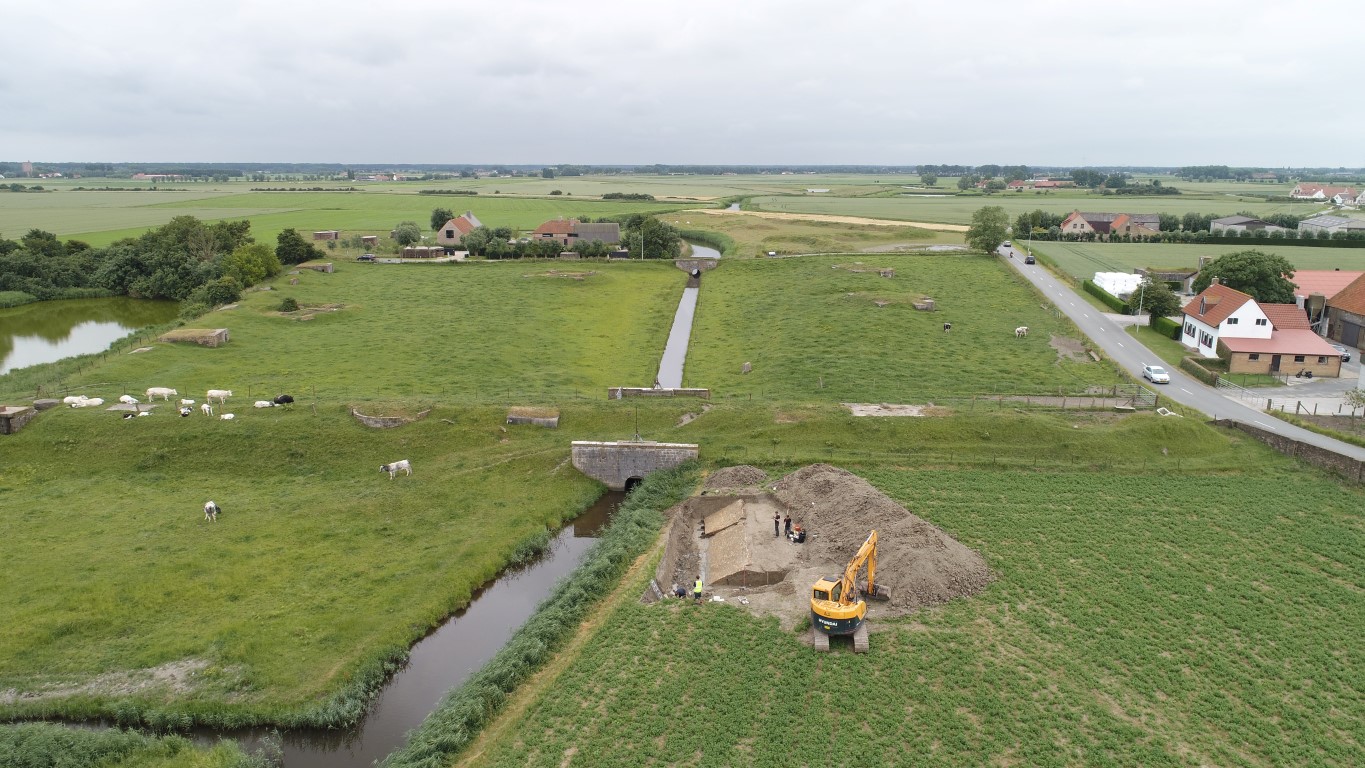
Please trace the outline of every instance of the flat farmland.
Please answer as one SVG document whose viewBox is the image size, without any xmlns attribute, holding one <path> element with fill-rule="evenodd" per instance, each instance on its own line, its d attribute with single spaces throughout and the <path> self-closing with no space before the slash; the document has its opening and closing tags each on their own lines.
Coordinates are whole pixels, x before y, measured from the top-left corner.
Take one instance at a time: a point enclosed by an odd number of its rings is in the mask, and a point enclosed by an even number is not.
<svg viewBox="0 0 1365 768">
<path fill-rule="evenodd" d="M 1252 249 L 1282 256 L 1300 269 L 1320 269 L 1365 270 L 1365 249 L 1351 248 L 1328 248 L 1282 245 L 1243 245 L 1234 240 L 1226 244 L 1096 243 L 1033 241 L 1033 250 L 1054 260 L 1066 275 L 1089 278 L 1097 271 L 1131 272 L 1136 267 L 1196 267 L 1201 256 L 1216 258 L 1223 254 Z"/>
<path fill-rule="evenodd" d="M 963 239 L 960 233 L 937 232 L 914 227 L 858 224 L 760 217 L 742 212 L 709 212 L 683 210 L 660 217 L 683 230 L 704 230 L 721 234 L 733 241 L 734 249 L 725 255 L 742 258 L 758 257 L 774 251 L 782 254 L 855 252 L 873 249 L 917 248 L 937 244 L 961 244 Z"/>
<path fill-rule="evenodd" d="M 212 312 L 191 326 L 230 329 L 232 342 L 215 350 L 184 344 L 156 344 L 150 353 L 114 356 L 66 382 L 69 388 L 103 383 L 135 393 L 149 386 L 167 386 L 193 393 L 216 387 L 246 393 L 316 391 L 319 397 L 364 400 L 443 396 L 461 401 L 505 402 L 508 392 L 552 398 L 581 396 L 602 397 L 610 385 L 648 385 L 653 379 L 686 276 L 669 262 L 573 264 L 534 262 L 475 263 L 460 265 L 395 265 L 342 262 L 331 275 L 303 269 L 292 286 L 285 275 L 273 281 L 274 290 L 248 292 L 234 308 Z M 275 311 L 286 296 L 305 307 L 301 313 L 282 314 Z"/>
<path fill-rule="evenodd" d="M 1358 684 L 1365 669 L 1355 648 L 1365 623 L 1359 592 L 1365 585 L 1365 530 L 1361 494 L 1319 474 L 1285 467 L 1210 476 L 968 470 L 920 471 L 882 466 L 859 472 L 905 506 L 984 554 L 997 579 L 983 594 L 894 620 L 873 620 L 870 654 L 859 656 L 842 649 L 818 657 L 795 635 L 729 604 L 625 601 L 563 672 L 460 763 L 464 766 L 556 766 L 566 758 L 602 766 L 689 764 L 780 767 L 805 762 L 834 765 L 1360 765 L 1365 759 L 1359 728 L 1365 714 Z M 1294 498 L 1293 505 L 1266 505 L 1265 498 Z"/>
<path fill-rule="evenodd" d="M 1050 343 L 1052 335 L 1075 339 L 1078 333 L 1043 307 L 1040 300 L 992 256 L 864 254 L 839 257 L 730 261 L 704 276 L 684 379 L 685 385 L 711 387 L 727 396 L 821 401 L 912 402 L 993 392 L 1038 394 L 1092 384 L 1111 385 L 1122 378 L 1107 364 L 1092 363 L 1082 352 L 1077 359 L 1062 359 Z M 921 312 L 910 305 L 922 295 L 934 298 L 938 311 Z M 1017 325 L 1031 328 L 1027 338 L 1014 337 Z M 744 362 L 752 362 L 751 374 L 740 373 Z M 892 278 L 879 276 L 882 268 L 895 270 Z M 941 329 L 945 321 L 953 326 L 948 334 Z"/>
<path fill-rule="evenodd" d="M 969 224 L 973 213 L 981 207 L 996 206 L 1004 208 L 1012 220 L 1019 214 L 1039 209 L 1064 216 L 1075 209 L 1100 212 L 1163 213 L 1183 214 L 1187 212 L 1206 214 L 1229 215 L 1242 211 L 1251 211 L 1259 215 L 1281 212 L 1305 215 L 1323 210 L 1321 206 L 1301 204 L 1256 202 L 1220 195 L 1186 195 L 1165 198 L 1088 195 L 1074 192 L 1039 194 L 1027 191 L 1020 193 L 1007 192 L 989 196 L 955 197 L 926 197 L 914 196 L 849 198 L 815 195 L 754 197 L 750 202 L 755 210 L 801 213 L 817 213 L 922 222 Z"/>
</svg>

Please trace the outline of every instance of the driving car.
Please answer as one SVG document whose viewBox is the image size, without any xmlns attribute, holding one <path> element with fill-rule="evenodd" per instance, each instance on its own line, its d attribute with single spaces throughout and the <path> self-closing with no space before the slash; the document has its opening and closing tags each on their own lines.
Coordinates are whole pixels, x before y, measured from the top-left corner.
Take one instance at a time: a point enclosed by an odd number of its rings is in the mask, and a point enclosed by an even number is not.
<svg viewBox="0 0 1365 768">
<path fill-rule="evenodd" d="M 1349 362 L 1352 358 L 1349 348 L 1342 345 L 1334 343 L 1330 345 L 1341 355 L 1342 362 Z"/>
<path fill-rule="evenodd" d="M 1012 245 L 1010 240 L 1006 240 L 1002 243 L 1002 247 L 1010 248 Z"/>
<path fill-rule="evenodd" d="M 1169 375 L 1162 366 L 1144 364 L 1142 371 L 1143 377 L 1152 382 L 1160 384 L 1169 383 L 1170 379 Z"/>
<path fill-rule="evenodd" d="M 1027 254 L 1024 260 L 1024 264 L 1031 265 L 1036 263 L 1035 257 L 1031 254 Z"/>
</svg>

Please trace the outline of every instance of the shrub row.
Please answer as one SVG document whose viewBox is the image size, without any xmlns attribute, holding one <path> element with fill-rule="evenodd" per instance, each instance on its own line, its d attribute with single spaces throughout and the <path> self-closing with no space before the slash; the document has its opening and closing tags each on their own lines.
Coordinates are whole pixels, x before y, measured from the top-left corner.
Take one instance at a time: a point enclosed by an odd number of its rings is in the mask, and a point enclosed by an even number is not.
<svg viewBox="0 0 1365 768">
<path fill-rule="evenodd" d="M 670 471 L 653 473 L 625 500 L 602 537 L 587 554 L 582 565 L 552 593 L 491 661 L 450 694 L 410 737 L 408 744 L 387 757 L 382 764 L 385 768 L 432 767 L 449 765 L 452 756 L 460 752 L 499 711 L 511 693 L 548 661 L 572 635 L 587 615 L 638 556 L 653 543 L 663 522 L 663 511 L 685 498 L 697 484 L 697 468 L 692 462 Z"/>
<path fill-rule="evenodd" d="M 1216 386 L 1219 377 L 1217 373 L 1209 370 L 1204 366 L 1200 359 L 1188 356 L 1181 359 L 1180 368 L 1205 384 L 1211 386 Z"/>
<path fill-rule="evenodd" d="M 1127 314 L 1127 303 L 1106 291 L 1091 280 L 1087 279 L 1083 281 L 1083 289 L 1088 293 L 1100 299 L 1101 302 L 1114 311 Z"/>
<path fill-rule="evenodd" d="M 1174 340 L 1179 340 L 1182 328 L 1181 323 L 1167 317 L 1157 316 L 1152 318 L 1150 325 L 1153 330 L 1157 332 L 1168 336 Z"/>
<path fill-rule="evenodd" d="M 715 248 L 724 256 L 729 255 L 734 255 L 735 249 L 735 241 L 728 234 L 703 230 L 687 229 L 678 229 L 679 235 L 685 240 Z"/>
</svg>

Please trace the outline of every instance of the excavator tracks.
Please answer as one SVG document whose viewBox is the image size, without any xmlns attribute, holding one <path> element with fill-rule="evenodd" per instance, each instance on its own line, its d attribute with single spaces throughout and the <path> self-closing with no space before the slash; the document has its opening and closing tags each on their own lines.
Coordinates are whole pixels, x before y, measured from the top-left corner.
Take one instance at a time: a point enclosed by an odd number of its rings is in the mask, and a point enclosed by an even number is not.
<svg viewBox="0 0 1365 768">
<path fill-rule="evenodd" d="M 858 628 L 853 635 L 854 643 L 854 653 L 866 653 L 869 649 L 869 640 L 867 624 L 864 621 Z"/>
<path fill-rule="evenodd" d="M 811 639 L 812 647 L 818 652 L 826 653 L 830 650 L 829 639 L 830 637 L 812 625 L 811 632 Z"/>
</svg>

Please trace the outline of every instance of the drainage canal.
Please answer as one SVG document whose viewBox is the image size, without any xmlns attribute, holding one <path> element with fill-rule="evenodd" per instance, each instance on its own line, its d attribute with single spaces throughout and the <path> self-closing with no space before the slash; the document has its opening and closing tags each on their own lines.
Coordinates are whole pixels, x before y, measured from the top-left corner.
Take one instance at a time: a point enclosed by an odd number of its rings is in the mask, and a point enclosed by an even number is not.
<svg viewBox="0 0 1365 768">
<path fill-rule="evenodd" d="M 470 604 L 412 647 L 407 665 L 395 673 L 374 698 L 364 719 L 351 730 L 303 730 L 282 732 L 279 739 L 285 768 L 341 768 L 373 765 L 405 743 L 406 733 L 419 725 L 447 692 L 461 684 L 496 654 L 558 582 L 574 570 L 626 495 L 610 491 L 561 530 L 544 553 L 523 565 L 511 567 L 474 592 Z M 208 747 L 225 738 L 235 740 L 248 752 L 261 749 L 272 732 L 269 728 L 222 730 L 202 728 L 188 734 L 195 742 Z"/>
<path fill-rule="evenodd" d="M 666 345 L 656 379 L 656 386 L 664 388 L 681 388 L 683 384 L 683 373 L 699 292 L 699 285 L 690 285 L 684 289 Z M 718 250 L 702 245 L 689 242 L 693 259 L 719 259 L 721 255 Z M 699 274 L 695 270 L 693 277 L 695 281 Z"/>
</svg>

